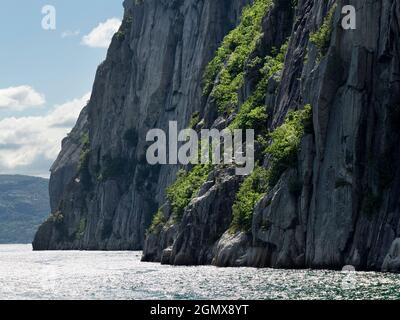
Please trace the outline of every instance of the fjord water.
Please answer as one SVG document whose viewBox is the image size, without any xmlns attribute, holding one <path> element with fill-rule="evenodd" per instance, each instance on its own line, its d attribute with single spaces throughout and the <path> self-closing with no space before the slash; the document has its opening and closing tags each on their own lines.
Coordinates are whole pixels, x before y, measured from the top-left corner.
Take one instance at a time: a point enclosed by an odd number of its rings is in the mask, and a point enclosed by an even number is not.
<svg viewBox="0 0 400 320">
<path fill-rule="evenodd" d="M 59 251 L 33 252 L 30 245 L 0 245 L 0 299 L 400 299 L 400 275 L 369 272 L 346 272 L 299 270 L 284 270 L 241 268 L 218 268 L 210 266 L 186 267 L 162 266 L 158 264 L 140 262 L 141 252 L 95 252 Z"/>
</svg>

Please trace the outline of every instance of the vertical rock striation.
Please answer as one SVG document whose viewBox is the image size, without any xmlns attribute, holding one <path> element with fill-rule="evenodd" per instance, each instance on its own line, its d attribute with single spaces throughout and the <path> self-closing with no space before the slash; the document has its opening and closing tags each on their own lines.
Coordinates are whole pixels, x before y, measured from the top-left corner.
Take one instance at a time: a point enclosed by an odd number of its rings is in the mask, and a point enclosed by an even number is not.
<svg viewBox="0 0 400 320">
<path fill-rule="evenodd" d="M 358 269 L 398 271 L 398 239 L 400 235 L 400 148 L 397 143 L 400 133 L 400 4 L 395 0 L 368 1 L 362 0 L 274 0 L 265 12 L 261 25 L 261 35 L 242 66 L 243 81 L 237 90 L 237 101 L 226 107 L 235 110 L 221 112 L 215 92 L 222 80 L 218 75 L 211 83 L 212 88 L 203 94 L 202 80 L 205 69 L 224 37 L 239 24 L 242 8 L 253 1 L 192 0 L 158 1 L 145 0 L 141 2 L 125 1 L 125 17 L 120 31 L 115 35 L 105 62 L 98 69 L 91 99 L 71 134 L 63 143 L 63 149 L 52 169 L 51 189 L 52 218 L 41 227 L 34 242 L 34 249 L 144 249 L 143 260 L 174 264 L 213 264 L 221 266 L 245 266 L 291 268 L 339 268 L 350 263 Z M 272 143 L 269 133 L 274 132 L 296 111 L 312 106 L 312 130 L 304 130 L 294 162 L 285 165 L 270 185 L 253 209 L 249 229 L 233 227 L 233 205 L 244 180 L 228 167 L 215 167 L 178 220 L 171 204 L 165 198 L 165 190 L 175 179 L 178 166 L 147 166 L 145 159 L 145 133 L 152 128 L 167 128 L 168 121 L 176 120 L 181 128 L 187 127 L 193 114 L 200 113 L 196 128 L 224 128 L 241 119 L 241 107 L 246 108 L 261 94 L 267 117 L 257 121 L 268 145 Z M 357 30 L 344 30 L 341 26 L 341 7 L 349 4 L 355 6 L 357 14 Z M 273 156 L 264 153 L 261 141 L 256 149 L 258 164 L 270 172 L 274 165 Z M 159 206 L 163 223 L 154 226 L 145 238 L 145 232 Z M 266 74 L 259 61 L 268 61 L 271 56 L 274 64 Z M 276 51 L 284 50 L 284 61 L 280 64 Z M 229 68 L 227 60 L 221 68 Z"/>
<path fill-rule="evenodd" d="M 299 148 L 296 165 L 284 172 L 277 182 L 257 204 L 254 209 L 251 230 L 244 232 L 228 230 L 210 246 L 213 250 L 210 259 L 194 262 L 190 256 L 199 256 L 203 249 L 201 245 L 194 245 L 179 254 L 190 253 L 185 263 L 211 263 L 221 266 L 245 266 L 291 268 L 339 268 L 349 263 L 362 270 L 381 270 L 398 271 L 395 244 L 400 232 L 400 174 L 397 162 L 400 156 L 400 149 L 395 142 L 399 137 L 399 14 L 399 4 L 395 1 L 298 1 L 293 15 L 289 1 L 277 1 L 264 19 L 261 51 L 267 55 L 272 46 L 278 47 L 290 35 L 284 66 L 279 83 L 270 78 L 266 98 L 269 117 L 266 126 L 270 132 L 283 123 L 288 111 L 300 109 L 308 103 L 313 106 L 313 133 L 304 135 Z M 168 244 L 167 252 L 173 252 L 168 263 L 177 264 L 173 253 L 180 250 L 183 236 L 194 226 L 186 221 L 192 209 L 188 208 L 172 245 Z M 357 12 L 357 30 L 343 30 L 341 26 L 341 8 L 348 4 L 354 5 Z M 332 15 L 325 49 L 311 39 L 327 20 L 330 11 Z M 246 77 L 242 95 L 243 102 L 250 94 L 252 78 Z M 290 31 L 286 31 L 288 24 L 278 21 L 289 21 Z M 150 247 L 143 252 L 145 261 Z M 159 236 L 169 229 L 165 226 Z M 216 217 L 215 211 L 208 213 Z"/>
<path fill-rule="evenodd" d="M 126 250 L 142 249 L 145 233 L 154 213 L 163 201 L 165 188 L 174 180 L 177 166 L 150 167 L 145 160 L 146 133 L 149 129 L 156 128 L 167 129 L 169 120 L 176 120 L 181 129 L 186 126 L 193 113 L 202 111 L 205 106 L 201 85 L 203 71 L 222 39 L 238 22 L 242 9 L 251 0 L 175 0 L 171 1 L 149 0 L 142 1 L 126 0 L 124 4 L 125 14 L 121 28 L 114 37 L 105 61 L 98 68 L 91 98 L 70 135 L 63 142 L 62 150 L 51 170 L 50 192 L 52 215 L 57 215 L 60 219 L 49 219 L 39 230 L 33 243 L 34 249 L 39 250 L 53 249 Z"/>
</svg>

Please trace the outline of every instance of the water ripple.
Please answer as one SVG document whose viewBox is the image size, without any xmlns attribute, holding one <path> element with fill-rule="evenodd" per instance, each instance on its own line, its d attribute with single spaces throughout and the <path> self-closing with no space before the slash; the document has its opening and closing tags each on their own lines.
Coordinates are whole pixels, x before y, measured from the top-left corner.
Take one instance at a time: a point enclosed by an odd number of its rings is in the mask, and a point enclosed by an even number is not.
<svg viewBox="0 0 400 320">
<path fill-rule="evenodd" d="M 210 266 L 188 267 L 162 266 L 158 264 L 140 262 L 141 252 L 32 252 L 29 245 L 0 245 L 0 299 L 400 299 L 400 275 L 369 272 L 340 272 L 321 270 L 287 270 L 240 268 L 218 268 Z"/>
</svg>

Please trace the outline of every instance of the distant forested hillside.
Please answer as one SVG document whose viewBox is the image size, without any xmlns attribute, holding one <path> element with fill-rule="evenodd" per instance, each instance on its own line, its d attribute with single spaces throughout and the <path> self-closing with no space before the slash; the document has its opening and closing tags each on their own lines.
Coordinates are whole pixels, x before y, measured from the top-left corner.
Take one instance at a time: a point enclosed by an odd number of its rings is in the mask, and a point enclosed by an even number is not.
<svg viewBox="0 0 400 320">
<path fill-rule="evenodd" d="M 0 175 L 0 243 L 31 243 L 38 227 L 46 218 L 49 214 L 50 210 L 49 206 L 48 185 L 48 180 L 42 178 L 14 175 Z"/>
</svg>

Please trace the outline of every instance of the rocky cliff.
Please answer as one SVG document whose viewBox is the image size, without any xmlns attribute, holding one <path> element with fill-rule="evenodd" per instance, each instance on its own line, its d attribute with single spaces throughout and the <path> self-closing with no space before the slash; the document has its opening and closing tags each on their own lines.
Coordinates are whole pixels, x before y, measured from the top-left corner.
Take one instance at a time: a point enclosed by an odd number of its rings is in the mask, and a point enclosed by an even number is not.
<svg viewBox="0 0 400 320">
<path fill-rule="evenodd" d="M 52 169 L 51 188 L 52 218 L 41 227 L 34 242 L 34 249 L 140 249 L 144 246 L 143 260 L 174 264 L 214 264 L 220 266 L 246 266 L 290 268 L 339 268 L 349 263 L 358 269 L 395 271 L 399 269 L 398 239 L 400 235 L 400 150 L 397 142 L 400 133 L 399 30 L 400 4 L 395 0 L 368 1 L 362 0 L 312 0 L 196 1 L 192 0 L 158 1 L 125 1 L 126 14 L 121 29 L 115 36 L 105 62 L 99 67 L 91 99 L 70 136 L 63 142 L 63 150 Z M 248 177 L 237 176 L 231 166 L 216 166 L 205 169 L 189 167 L 176 179 L 177 166 L 148 166 L 144 157 L 146 148 L 145 133 L 151 128 L 166 128 L 170 120 L 176 120 L 181 128 L 255 128 L 257 169 Z M 342 29 L 342 7 L 349 4 L 356 8 L 356 30 Z"/>
<path fill-rule="evenodd" d="M 51 169 L 50 190 L 52 216 L 40 229 L 33 244 L 35 249 L 84 249 L 133 250 L 142 248 L 146 230 L 150 224 L 153 215 L 164 200 L 164 190 L 175 178 L 176 166 L 149 166 L 146 161 L 146 132 L 152 128 L 167 129 L 169 120 L 176 120 L 181 128 L 186 126 L 193 113 L 205 109 L 205 99 L 202 94 L 202 72 L 226 34 L 237 25 L 243 7 L 251 1 L 244 0 L 203 1 L 193 0 L 152 0 L 140 1 L 128 0 L 124 2 L 125 14 L 121 28 L 114 37 L 105 61 L 98 68 L 91 98 L 70 135 L 63 142 L 62 151 Z"/>
</svg>

